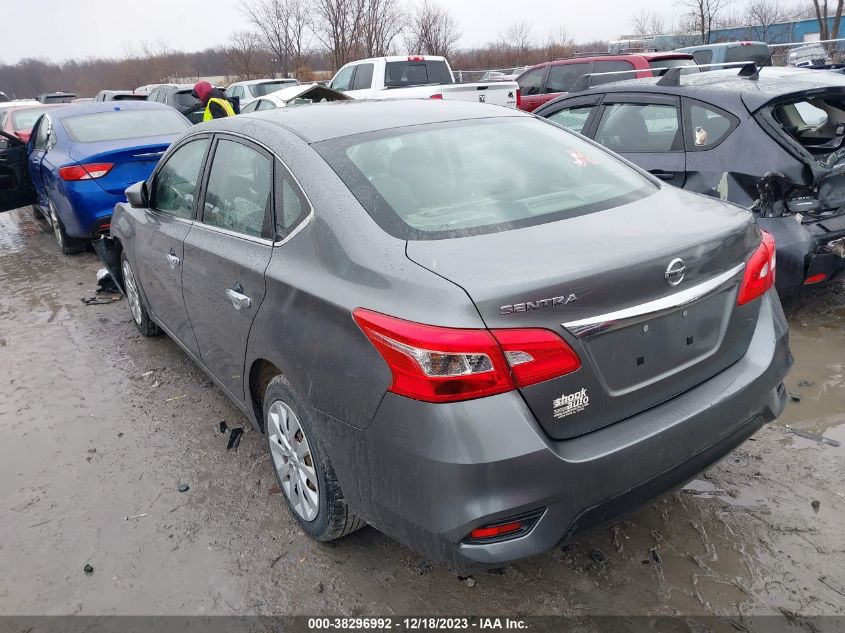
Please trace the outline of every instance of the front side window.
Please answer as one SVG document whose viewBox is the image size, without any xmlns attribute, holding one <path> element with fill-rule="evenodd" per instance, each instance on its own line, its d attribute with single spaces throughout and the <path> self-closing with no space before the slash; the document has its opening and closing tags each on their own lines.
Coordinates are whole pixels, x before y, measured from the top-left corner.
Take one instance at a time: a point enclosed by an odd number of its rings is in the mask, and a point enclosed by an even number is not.
<svg viewBox="0 0 845 633">
<path fill-rule="evenodd" d="M 339 91 L 345 91 L 349 89 L 352 77 L 355 67 L 353 66 L 348 66 L 341 69 L 333 80 L 330 86 L 332 88 Z"/>
<path fill-rule="evenodd" d="M 594 139 L 615 152 L 662 152 L 671 151 L 676 148 L 678 135 L 680 127 L 677 107 L 673 105 L 655 104 L 617 103 L 606 106 Z"/>
<path fill-rule="evenodd" d="M 157 173 L 154 180 L 151 205 L 154 209 L 167 214 L 186 219 L 192 219 L 198 179 L 210 141 L 207 137 L 186 143 L 169 156 L 166 162 Z"/>
<path fill-rule="evenodd" d="M 569 108 L 565 108 L 549 116 L 548 119 L 573 131 L 573 132 L 582 133 L 585 125 L 591 113 L 595 107 L 594 105 L 585 105 Z"/>
<path fill-rule="evenodd" d="M 212 163 L 205 195 L 202 222 L 209 225 L 255 237 L 262 237 L 272 201 L 273 172 L 271 159 L 253 148 L 235 141 L 221 139 L 217 145 Z"/>
<path fill-rule="evenodd" d="M 543 67 L 531 71 L 524 75 L 519 81 L 520 92 L 524 96 L 528 96 L 540 94 L 543 89 L 543 80 L 547 69 Z"/>
<path fill-rule="evenodd" d="M 507 117 L 415 126 L 351 136 L 312 145 L 332 167 L 371 216 L 384 230 L 401 239 L 438 239 L 507 230 L 566 219 L 598 211 L 643 198 L 656 188 L 635 170 L 599 148 L 569 132 L 538 118 Z"/>
<path fill-rule="evenodd" d="M 567 92 L 575 81 L 582 76 L 591 72 L 592 63 L 574 63 L 572 64 L 563 64 L 553 65 L 550 69 L 547 85 L 547 91 L 552 93 L 563 92 Z"/>
</svg>

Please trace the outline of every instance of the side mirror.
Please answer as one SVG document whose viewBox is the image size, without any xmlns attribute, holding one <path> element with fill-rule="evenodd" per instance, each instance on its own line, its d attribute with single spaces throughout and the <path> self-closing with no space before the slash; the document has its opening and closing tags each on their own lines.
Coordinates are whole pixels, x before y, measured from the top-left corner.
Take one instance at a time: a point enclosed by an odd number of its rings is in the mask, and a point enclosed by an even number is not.
<svg viewBox="0 0 845 633">
<path fill-rule="evenodd" d="M 128 201 L 133 208 L 145 208 L 149 206 L 149 199 L 147 187 L 145 180 L 132 185 L 125 190 L 125 193 Z"/>
</svg>

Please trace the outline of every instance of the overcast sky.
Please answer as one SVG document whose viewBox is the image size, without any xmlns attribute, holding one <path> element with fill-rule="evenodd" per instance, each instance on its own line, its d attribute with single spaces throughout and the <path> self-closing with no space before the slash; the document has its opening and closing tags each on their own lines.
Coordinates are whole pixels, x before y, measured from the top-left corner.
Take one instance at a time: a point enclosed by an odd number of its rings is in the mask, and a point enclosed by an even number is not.
<svg viewBox="0 0 845 633">
<path fill-rule="evenodd" d="M 233 0 L 16 0 L 3 0 L 0 12 L 4 26 L 0 40 L 0 63 L 14 63 L 25 57 L 38 57 L 58 61 L 73 58 L 124 56 L 132 47 L 139 51 L 142 42 L 167 44 L 170 48 L 193 51 L 224 43 L 231 32 L 249 27 L 238 7 L 242 4 Z M 650 9 L 669 16 L 675 8 L 674 0 L 603 0 L 600 4 L 582 0 L 440 0 L 442 4 L 449 6 L 459 23 L 462 34 L 460 45 L 467 47 L 484 43 L 493 39 L 512 22 L 525 21 L 531 25 L 534 37 L 540 41 L 551 31 L 563 25 L 575 40 L 613 39 L 630 30 L 632 13 L 644 9 Z"/>
</svg>

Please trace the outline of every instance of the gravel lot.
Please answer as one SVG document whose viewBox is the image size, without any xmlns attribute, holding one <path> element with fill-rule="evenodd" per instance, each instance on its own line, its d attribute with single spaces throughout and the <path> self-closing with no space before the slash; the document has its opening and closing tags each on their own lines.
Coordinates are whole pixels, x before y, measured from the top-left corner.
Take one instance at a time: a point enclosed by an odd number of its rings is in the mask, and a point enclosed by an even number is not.
<svg viewBox="0 0 845 633">
<path fill-rule="evenodd" d="M 818 441 L 813 434 L 845 443 L 845 284 L 808 290 L 789 307 L 795 366 L 786 383 L 795 397 L 782 416 L 685 489 L 669 495 L 616 526 L 592 534 L 573 545 L 500 569 L 466 574 L 433 565 L 369 527 L 333 544 L 317 544 L 302 535 L 284 507 L 260 436 L 195 365 L 168 338 L 144 339 L 134 329 L 125 300 L 90 306 L 79 300 L 94 296 L 98 260 L 92 252 L 69 258 L 60 254 L 48 226 L 24 209 L 0 215 L 0 429 L 0 614 L 450 614 L 715 614 L 735 616 L 764 613 L 793 615 L 845 614 L 845 448 Z M 237 450 L 226 450 L 229 433 L 220 433 L 220 422 L 245 431 Z M 795 435 L 787 425 L 811 436 Z"/>
</svg>

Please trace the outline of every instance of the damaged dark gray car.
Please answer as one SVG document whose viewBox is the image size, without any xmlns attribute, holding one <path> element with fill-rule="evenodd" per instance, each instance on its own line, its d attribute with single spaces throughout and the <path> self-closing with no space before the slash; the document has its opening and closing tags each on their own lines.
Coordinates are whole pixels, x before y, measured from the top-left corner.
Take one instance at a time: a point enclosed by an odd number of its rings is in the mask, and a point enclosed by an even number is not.
<svg viewBox="0 0 845 633">
<path fill-rule="evenodd" d="M 668 183 L 752 208 L 759 226 L 776 237 L 778 265 L 777 288 L 783 294 L 804 285 L 830 281 L 845 271 L 845 77 L 834 73 L 791 68 L 757 68 L 752 63 L 741 68 L 686 75 L 670 72 L 660 78 L 605 83 L 556 100 L 537 110 L 536 114 L 592 138 Z"/>
</svg>

